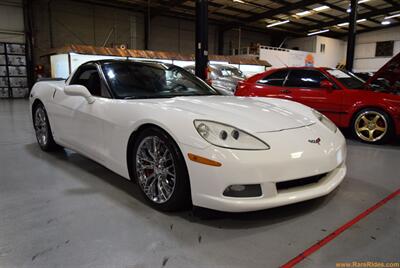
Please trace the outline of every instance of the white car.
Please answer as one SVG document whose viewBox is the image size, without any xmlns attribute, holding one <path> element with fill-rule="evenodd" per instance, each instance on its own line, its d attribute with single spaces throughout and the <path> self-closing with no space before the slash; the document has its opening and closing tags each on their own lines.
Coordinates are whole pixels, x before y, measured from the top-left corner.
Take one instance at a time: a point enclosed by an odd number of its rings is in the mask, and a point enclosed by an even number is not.
<svg viewBox="0 0 400 268">
<path fill-rule="evenodd" d="M 30 94 L 30 102 L 34 126 L 39 146 L 46 151 L 66 147 L 85 155 L 124 177 L 137 183 L 147 199 L 157 209 L 169 211 L 185 208 L 188 204 L 223 211 L 237 212 L 259 210 L 307 200 L 328 194 L 340 184 L 346 173 L 346 146 L 344 137 L 334 124 L 326 117 L 306 106 L 286 100 L 267 98 L 246 98 L 221 95 L 205 83 L 180 67 L 168 64 L 110 60 L 83 63 L 67 81 L 45 81 L 36 83 Z"/>
</svg>

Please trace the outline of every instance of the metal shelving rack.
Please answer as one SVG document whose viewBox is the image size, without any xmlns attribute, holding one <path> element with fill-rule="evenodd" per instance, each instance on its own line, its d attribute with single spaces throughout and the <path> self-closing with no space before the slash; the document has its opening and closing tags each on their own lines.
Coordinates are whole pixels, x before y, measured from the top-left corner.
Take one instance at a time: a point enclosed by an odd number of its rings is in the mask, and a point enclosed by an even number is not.
<svg viewBox="0 0 400 268">
<path fill-rule="evenodd" d="M 0 98 L 24 98 L 28 96 L 29 92 L 28 86 L 27 71 L 25 49 L 25 44 L 7 43 L 0 43 Z"/>
</svg>

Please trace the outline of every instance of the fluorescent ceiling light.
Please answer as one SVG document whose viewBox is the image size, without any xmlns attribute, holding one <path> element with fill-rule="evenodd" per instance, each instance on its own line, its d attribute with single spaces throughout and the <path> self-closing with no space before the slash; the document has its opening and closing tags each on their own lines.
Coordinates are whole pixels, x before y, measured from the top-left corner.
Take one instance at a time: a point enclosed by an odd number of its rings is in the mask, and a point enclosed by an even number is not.
<svg viewBox="0 0 400 268">
<path fill-rule="evenodd" d="M 245 1 L 241 0 L 231 0 L 234 2 L 245 4 Z"/>
<path fill-rule="evenodd" d="M 345 11 L 348 13 L 352 12 L 351 11 L 351 8 L 349 8 Z"/>
<path fill-rule="evenodd" d="M 381 24 L 383 25 L 387 25 L 391 24 L 391 22 L 387 20 L 386 21 L 382 21 Z"/>
<path fill-rule="evenodd" d="M 330 30 L 328 29 L 324 29 L 326 30 L 315 31 L 317 32 L 313 32 L 306 34 L 309 36 L 318 34 L 327 32 Z"/>
<path fill-rule="evenodd" d="M 389 16 L 388 16 L 384 18 L 385 20 L 393 18 L 398 17 L 400 16 L 400 13 L 396 14 L 393 15 Z"/>
<path fill-rule="evenodd" d="M 284 20 L 286 21 L 281 21 L 267 25 L 266 27 L 269 27 L 267 28 L 271 27 L 283 24 L 290 22 L 289 20 Z"/>
<path fill-rule="evenodd" d="M 342 23 L 336 25 L 340 27 L 347 26 L 349 25 L 349 22 L 346 22 Z M 364 22 L 368 20 L 366 19 L 361 19 L 357 20 L 357 23 Z"/>
<path fill-rule="evenodd" d="M 295 14 L 298 16 L 305 16 L 311 14 L 311 11 L 302 11 L 304 12 L 299 12 Z"/>
<path fill-rule="evenodd" d="M 313 9 L 313 10 L 318 12 L 324 10 L 331 8 L 325 5 L 323 6 L 317 7 Z"/>
</svg>

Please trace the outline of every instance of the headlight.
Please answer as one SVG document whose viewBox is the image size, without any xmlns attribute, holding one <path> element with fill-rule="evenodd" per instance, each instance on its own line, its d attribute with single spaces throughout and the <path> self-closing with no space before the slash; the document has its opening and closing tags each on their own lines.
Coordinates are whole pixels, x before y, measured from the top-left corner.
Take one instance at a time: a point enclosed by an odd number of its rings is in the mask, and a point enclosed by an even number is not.
<svg viewBox="0 0 400 268">
<path fill-rule="evenodd" d="M 194 123 L 196 129 L 200 136 L 210 143 L 216 146 L 232 149 L 247 150 L 266 150 L 270 149 L 269 145 L 265 143 L 259 139 L 243 131 L 231 126 L 220 123 L 215 122 L 206 120 L 195 120 Z"/>
<path fill-rule="evenodd" d="M 324 115 L 317 111 L 313 109 L 311 110 L 318 119 L 321 122 L 329 129 L 335 133 L 337 132 L 337 126 L 328 118 Z"/>
</svg>

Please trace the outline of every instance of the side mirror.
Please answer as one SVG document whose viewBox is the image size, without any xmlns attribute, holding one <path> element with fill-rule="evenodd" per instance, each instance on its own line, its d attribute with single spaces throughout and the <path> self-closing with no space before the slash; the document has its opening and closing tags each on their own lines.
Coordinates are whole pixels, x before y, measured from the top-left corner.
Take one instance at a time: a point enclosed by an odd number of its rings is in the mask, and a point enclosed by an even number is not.
<svg viewBox="0 0 400 268">
<path fill-rule="evenodd" d="M 81 85 L 69 85 L 64 87 L 64 91 L 66 95 L 73 96 L 80 96 L 85 98 L 89 104 L 92 104 L 95 100 L 95 98 L 94 98 L 86 87 Z"/>
<path fill-rule="evenodd" d="M 323 80 L 320 82 L 320 86 L 321 88 L 330 90 L 334 89 L 334 84 L 328 80 Z"/>
</svg>

